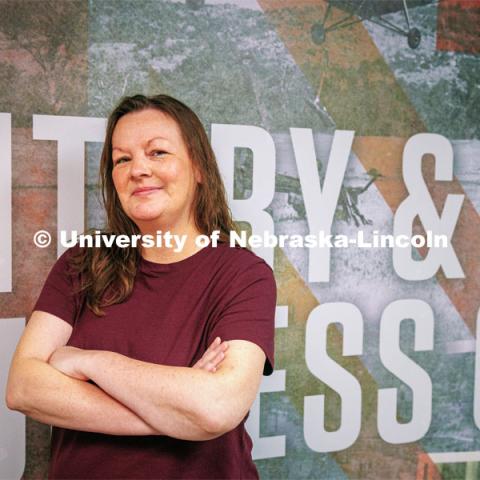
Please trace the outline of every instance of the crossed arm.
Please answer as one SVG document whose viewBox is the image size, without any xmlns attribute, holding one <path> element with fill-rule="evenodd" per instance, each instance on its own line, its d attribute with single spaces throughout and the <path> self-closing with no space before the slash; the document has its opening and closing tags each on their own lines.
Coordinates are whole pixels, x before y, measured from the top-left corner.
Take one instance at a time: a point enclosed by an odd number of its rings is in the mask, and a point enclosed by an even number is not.
<svg viewBox="0 0 480 480">
<path fill-rule="evenodd" d="M 209 360 L 217 364 L 224 347 L 216 344 L 202 359 L 207 365 L 194 368 L 164 366 L 138 361 L 114 352 L 84 350 L 65 346 L 71 333 L 71 326 L 54 315 L 36 311 L 29 321 L 12 360 L 7 389 L 7 405 L 41 422 L 71 429 L 121 435 L 166 435 L 187 440 L 209 440 L 235 428 L 246 414 L 254 400 L 261 378 L 265 356 L 262 349 L 251 342 L 236 340 L 228 342 L 228 352 L 215 372 L 208 366 Z M 85 379 L 92 379 L 96 385 L 89 384 Z"/>
<path fill-rule="evenodd" d="M 259 384 L 265 356 L 260 348 L 248 342 L 236 340 L 230 342 L 228 355 L 215 373 L 199 369 L 165 366 L 139 361 L 114 352 L 100 351 L 87 351 L 68 347 L 55 351 L 49 363 L 68 374 L 84 376 L 91 379 L 104 391 L 136 413 L 159 432 L 166 435 L 189 440 L 204 440 L 216 437 L 236 427 L 246 414 L 255 397 Z"/>
</svg>

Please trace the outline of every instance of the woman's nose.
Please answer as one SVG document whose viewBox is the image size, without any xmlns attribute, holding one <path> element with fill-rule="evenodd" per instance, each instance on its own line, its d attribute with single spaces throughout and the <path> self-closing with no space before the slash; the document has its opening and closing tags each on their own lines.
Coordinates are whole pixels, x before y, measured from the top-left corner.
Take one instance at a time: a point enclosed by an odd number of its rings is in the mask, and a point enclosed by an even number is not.
<svg viewBox="0 0 480 480">
<path fill-rule="evenodd" d="M 144 155 L 138 155 L 133 157 L 131 161 L 131 166 L 130 173 L 132 177 L 147 176 L 151 174 L 150 166 L 148 160 Z"/>
</svg>

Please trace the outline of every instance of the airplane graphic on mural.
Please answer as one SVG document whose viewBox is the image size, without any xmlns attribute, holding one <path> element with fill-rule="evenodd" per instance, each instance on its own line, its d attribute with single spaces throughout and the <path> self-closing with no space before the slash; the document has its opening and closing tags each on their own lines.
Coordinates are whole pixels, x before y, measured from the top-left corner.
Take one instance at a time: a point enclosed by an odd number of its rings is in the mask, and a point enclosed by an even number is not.
<svg viewBox="0 0 480 480">
<path fill-rule="evenodd" d="M 311 30 L 312 40 L 317 44 L 322 44 L 325 40 L 327 33 L 364 21 L 370 21 L 406 37 L 408 45 L 411 49 L 416 49 L 420 45 L 421 39 L 421 33 L 419 29 L 414 27 L 410 18 L 409 9 L 414 7 L 421 6 L 434 2 L 434 0 L 327 0 L 327 8 L 323 20 L 314 24 Z M 383 16 L 390 13 L 398 12 L 403 10 L 406 23 L 406 29 L 387 20 Z M 327 22 L 333 6 L 345 12 L 346 16 L 339 20 L 327 26 Z"/>
</svg>

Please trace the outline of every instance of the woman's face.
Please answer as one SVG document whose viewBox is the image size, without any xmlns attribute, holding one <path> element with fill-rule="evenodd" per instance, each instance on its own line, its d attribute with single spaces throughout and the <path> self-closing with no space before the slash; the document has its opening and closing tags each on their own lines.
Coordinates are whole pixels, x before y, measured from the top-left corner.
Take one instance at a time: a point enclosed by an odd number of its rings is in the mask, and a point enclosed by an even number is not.
<svg viewBox="0 0 480 480">
<path fill-rule="evenodd" d="M 143 111 L 129 113 L 120 118 L 115 127 L 112 138 L 112 158 L 113 164 L 112 179 L 121 204 L 126 214 L 139 228 L 142 233 L 158 230 L 184 230 L 194 226 L 192 206 L 197 182 L 201 182 L 201 176 L 194 167 L 176 121 L 159 110 L 148 109 Z"/>
</svg>

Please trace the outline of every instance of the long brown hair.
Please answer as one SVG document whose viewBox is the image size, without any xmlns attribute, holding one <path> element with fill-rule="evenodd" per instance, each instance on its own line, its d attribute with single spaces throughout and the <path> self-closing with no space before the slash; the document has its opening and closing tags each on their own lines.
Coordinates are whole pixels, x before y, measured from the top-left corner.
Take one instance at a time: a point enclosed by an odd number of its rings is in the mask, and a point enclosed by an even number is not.
<svg viewBox="0 0 480 480">
<path fill-rule="evenodd" d="M 118 235 L 123 234 L 131 235 L 140 234 L 138 227 L 125 213 L 119 200 L 112 178 L 112 136 L 118 120 L 126 114 L 147 109 L 156 109 L 171 117 L 178 125 L 192 162 L 199 170 L 203 182 L 197 184 L 193 205 L 195 225 L 200 232 L 209 235 L 215 230 L 220 230 L 220 241 L 228 241 L 230 231 L 238 231 L 229 208 L 224 187 L 215 157 L 206 133 L 199 118 L 190 108 L 180 101 L 168 95 L 161 94 L 153 96 L 138 95 L 123 97 L 108 118 L 105 140 L 101 156 L 99 176 L 103 202 L 106 210 L 107 226 L 102 233 Z M 101 247 L 74 249 L 70 259 L 74 272 L 80 275 L 80 286 L 78 290 L 86 304 L 96 315 L 104 315 L 102 308 L 124 301 L 132 291 L 135 277 L 141 256 L 141 247 L 120 248 L 113 246 L 109 248 Z"/>
</svg>

